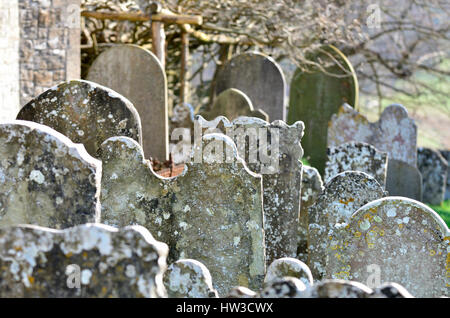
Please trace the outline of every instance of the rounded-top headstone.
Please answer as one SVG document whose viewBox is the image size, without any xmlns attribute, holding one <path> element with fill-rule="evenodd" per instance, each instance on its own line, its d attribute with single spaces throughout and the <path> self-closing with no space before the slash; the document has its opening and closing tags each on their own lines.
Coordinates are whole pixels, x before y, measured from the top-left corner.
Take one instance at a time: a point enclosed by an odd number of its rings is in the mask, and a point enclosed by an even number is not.
<svg viewBox="0 0 450 318">
<path fill-rule="evenodd" d="M 300 279 L 306 286 L 313 285 L 313 278 L 310 270 L 308 266 L 304 263 L 294 258 L 289 258 L 287 257 L 278 259 L 272 262 L 268 268 L 265 278 L 265 282 L 269 282 L 275 279 L 289 276 L 290 277 L 294 277 Z"/>
</svg>

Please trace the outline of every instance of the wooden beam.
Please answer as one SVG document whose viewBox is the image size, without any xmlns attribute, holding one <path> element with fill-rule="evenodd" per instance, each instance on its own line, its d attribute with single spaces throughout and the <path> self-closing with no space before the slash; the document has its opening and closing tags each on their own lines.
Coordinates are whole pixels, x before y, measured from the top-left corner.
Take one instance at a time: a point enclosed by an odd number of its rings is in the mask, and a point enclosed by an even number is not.
<svg viewBox="0 0 450 318">
<path fill-rule="evenodd" d="M 163 69 L 165 69 L 165 38 L 164 25 L 162 22 L 152 21 L 151 25 L 152 35 L 152 49 L 153 53 L 157 56 L 160 61 L 162 65 Z"/>
<path fill-rule="evenodd" d="M 152 16 L 141 13 L 127 12 L 116 12 L 94 11 L 82 11 L 81 16 L 93 18 L 101 20 L 120 20 L 125 21 L 140 22 L 153 21 L 165 23 L 184 24 L 201 25 L 203 21 L 202 17 L 197 15 L 189 16 L 191 15 L 180 15 L 172 13 L 167 10 L 162 10 L 161 13 L 154 14 L 150 15 Z"/>
<path fill-rule="evenodd" d="M 185 32 L 181 32 L 181 59 L 180 82 L 180 103 L 182 105 L 188 101 L 189 87 L 187 77 L 188 79 L 189 45 L 189 34 Z"/>
</svg>

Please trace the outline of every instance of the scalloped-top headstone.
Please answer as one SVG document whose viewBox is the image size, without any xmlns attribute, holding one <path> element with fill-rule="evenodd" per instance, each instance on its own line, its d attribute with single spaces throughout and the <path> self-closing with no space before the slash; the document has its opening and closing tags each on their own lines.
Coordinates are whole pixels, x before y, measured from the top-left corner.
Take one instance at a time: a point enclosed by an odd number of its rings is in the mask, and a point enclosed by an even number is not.
<svg viewBox="0 0 450 318">
<path fill-rule="evenodd" d="M 63 230 L 56 230 L 34 226 L 17 226 L 0 228 L 0 297 L 14 297 L 69 298 L 73 297 L 94 298 L 118 297 L 122 298 L 149 297 L 165 297 L 166 293 L 162 280 L 162 275 L 166 267 L 167 245 L 156 241 L 146 229 L 140 226 L 135 226 L 118 229 L 98 224 L 85 224 Z"/>
<path fill-rule="evenodd" d="M 16 120 L 8 123 L 0 123 L 0 225 L 31 224 L 56 228 L 64 228 L 98 220 L 100 211 L 99 198 L 101 171 L 101 162 L 90 156 L 82 145 L 71 142 L 68 138 L 48 127 L 33 122 Z"/>
<path fill-rule="evenodd" d="M 97 152 L 103 141 L 112 136 L 126 136 L 132 138 L 142 144 L 141 122 L 138 114 L 131 102 L 111 89 L 92 82 L 81 80 L 73 80 L 67 82 L 63 82 L 39 95 L 24 106 L 17 115 L 17 119 L 31 121 L 48 126 L 68 137 L 73 142 L 83 144 L 91 156 L 98 156 Z"/>
<path fill-rule="evenodd" d="M 286 85 L 283 73 L 279 65 L 270 57 L 260 53 L 255 52 L 238 54 L 228 61 L 219 72 L 215 89 L 215 95 L 217 96 L 222 92 L 230 88 L 235 88 L 241 91 L 250 98 L 254 107 L 262 110 L 268 115 L 270 120 L 286 120 L 286 89 Z"/>
<path fill-rule="evenodd" d="M 135 223 L 146 226 L 160 240 L 168 244 L 170 248 L 170 261 L 186 258 L 198 260 L 208 268 L 213 278 L 213 285 L 221 295 L 226 295 L 231 288 L 239 285 L 256 289 L 260 289 L 265 271 L 265 249 L 263 223 L 262 190 L 262 181 L 260 176 L 251 172 L 237 153 L 236 147 L 229 137 L 219 134 L 203 135 L 202 147 L 203 162 L 189 162 L 182 174 L 170 179 L 159 177 L 153 172 L 148 161 L 144 159 L 141 147 L 132 139 L 124 137 L 113 137 L 104 142 L 102 149 L 102 222 L 110 225 L 121 226 Z M 211 161 L 211 151 L 213 147 L 231 148 L 231 160 L 222 162 Z M 197 144 L 196 151 L 201 147 Z"/>
<path fill-rule="evenodd" d="M 426 148 L 419 147 L 417 152 L 418 158 L 418 168 L 422 176 L 422 180 L 423 202 L 435 205 L 440 205 L 444 199 L 445 195 L 447 179 L 448 178 L 447 174 L 448 164 L 444 157 L 438 151 Z"/>
<path fill-rule="evenodd" d="M 324 178 L 326 183 L 327 182 L 336 175 L 345 171 L 359 171 L 364 172 L 375 178 L 381 186 L 385 187 L 387 167 L 387 153 L 379 151 L 374 147 L 366 143 L 356 142 L 352 141 L 336 147 L 329 148 L 327 152 L 327 159 Z"/>
<path fill-rule="evenodd" d="M 207 110 L 201 114 L 204 118 L 208 120 L 212 120 L 219 116 L 223 116 L 230 120 L 233 120 L 238 117 L 242 116 L 255 117 L 268 121 L 269 119 L 268 115 L 263 111 L 259 109 L 255 110 L 249 97 L 239 90 L 234 88 L 229 88 L 219 94 L 216 98 L 213 105 L 208 112 Z"/>
<path fill-rule="evenodd" d="M 161 161 L 168 160 L 168 142 L 169 138 L 168 127 L 167 84 L 166 77 L 164 69 L 156 56 L 150 51 L 135 45 L 116 45 L 101 53 L 92 64 L 87 75 L 87 79 L 110 88 L 124 96 L 132 102 L 139 114 L 142 122 L 142 141 L 145 156 L 156 158 Z"/>
<path fill-rule="evenodd" d="M 217 291 L 213 288 L 211 275 L 206 266 L 196 260 L 188 259 L 181 259 L 170 265 L 164 274 L 164 282 L 169 298 L 218 298 Z"/>
<path fill-rule="evenodd" d="M 330 256 L 327 266 L 327 277 L 358 281 L 364 283 L 378 278 L 382 282 L 395 282 L 400 284 L 416 297 L 439 297 L 443 295 L 448 296 L 450 282 L 448 266 L 450 239 L 449 229 L 441 218 L 431 209 L 417 201 L 401 197 L 387 197 L 366 204 L 353 214 L 343 228 L 334 230 L 331 234 Z"/>
<path fill-rule="evenodd" d="M 337 175 L 326 184 L 324 190 L 317 199 L 314 205 L 309 208 L 308 259 L 308 264 L 316 281 L 325 278 L 327 263 L 327 251 L 331 243 L 329 234 L 333 229 L 338 228 L 349 219 L 354 212 L 367 203 L 385 196 L 385 192 L 378 182 L 373 178 L 365 173 L 354 171 L 347 171 Z"/>
<path fill-rule="evenodd" d="M 443 150 L 441 151 L 440 151 L 442 156 L 447 160 L 448 167 L 447 172 L 446 193 L 445 191 L 444 201 L 450 199 L 450 150 Z"/>
</svg>

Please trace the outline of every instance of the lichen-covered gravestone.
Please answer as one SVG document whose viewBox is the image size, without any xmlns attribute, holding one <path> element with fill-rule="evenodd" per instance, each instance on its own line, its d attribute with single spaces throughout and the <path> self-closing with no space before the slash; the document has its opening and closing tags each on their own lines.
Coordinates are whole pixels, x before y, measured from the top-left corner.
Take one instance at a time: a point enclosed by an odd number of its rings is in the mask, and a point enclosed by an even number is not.
<svg viewBox="0 0 450 318">
<path fill-rule="evenodd" d="M 376 179 L 383 188 L 385 188 L 387 167 L 387 153 L 379 151 L 374 147 L 366 143 L 356 142 L 352 141 L 336 147 L 329 148 L 327 152 L 327 159 L 324 178 L 326 183 L 327 182 L 336 175 L 345 171 L 359 171 L 364 172 Z"/>
<path fill-rule="evenodd" d="M 356 75 L 351 64 L 342 52 L 333 46 L 322 47 L 320 52 L 309 59 L 315 61 L 325 69 L 327 73 L 317 68 L 308 71 L 304 71 L 297 69 L 292 78 L 290 89 L 288 123 L 292 123 L 298 120 L 302 120 L 305 124 L 305 136 L 302 142 L 305 151 L 305 155 L 308 159 L 311 165 L 317 168 L 323 176 L 326 158 L 328 122 L 333 114 L 337 113 L 339 108 L 343 103 L 347 103 L 356 108 L 358 107 L 358 84 Z"/>
<path fill-rule="evenodd" d="M 63 230 L 56 230 L 34 226 L 0 227 L 0 297 L 40 297 L 44 298 L 95 297 L 99 298 L 116 297 L 166 297 L 166 292 L 161 278 L 166 267 L 167 245 L 156 241 L 146 229 L 140 226 L 135 226 L 118 229 L 98 224 L 85 224 Z"/>
<path fill-rule="evenodd" d="M 36 122 L 50 127 L 66 136 L 75 143 L 82 143 L 91 156 L 98 156 L 97 152 L 103 141 L 112 136 L 126 136 L 134 139 L 140 143 L 142 138 L 140 118 L 131 102 L 112 90 L 92 82 L 81 80 L 65 81 L 46 91 L 25 105 L 17 115 L 17 119 Z"/>
<path fill-rule="evenodd" d="M 447 162 L 448 167 L 447 172 L 446 193 L 445 191 L 444 201 L 445 200 L 449 200 L 450 198 L 450 151 L 448 150 L 443 150 L 442 149 L 441 154 L 445 159 Z"/>
<path fill-rule="evenodd" d="M 142 140 L 144 152 L 146 158 L 152 157 L 161 161 L 168 160 L 169 146 L 167 92 L 167 83 L 164 69 L 157 57 L 150 51 L 135 45 L 116 45 L 101 53 L 91 65 L 87 79 L 110 88 L 116 91 L 127 98 L 132 102 L 139 114 L 142 122 Z"/>
<path fill-rule="evenodd" d="M 168 244 L 170 248 L 169 262 L 185 258 L 196 259 L 205 265 L 211 273 L 213 280 L 213 285 L 221 295 L 226 295 L 230 288 L 238 285 L 257 289 L 261 287 L 265 272 L 265 249 L 263 223 L 262 190 L 262 181 L 260 176 L 249 171 L 244 162 L 237 154 L 236 147 L 229 137 L 218 134 L 211 134 L 203 137 L 203 142 L 195 147 L 203 162 L 189 162 L 181 175 L 168 179 L 157 176 L 143 156 L 142 148 L 132 139 L 124 137 L 113 137 L 104 142 L 102 149 L 103 170 L 102 177 L 102 222 L 110 225 L 121 226 L 135 223 L 146 226 L 160 240 Z M 231 149 L 231 161 L 211 160 L 213 148 Z"/>
<path fill-rule="evenodd" d="M 294 258 L 281 258 L 272 262 L 268 268 L 266 273 L 265 282 L 269 282 L 278 278 L 287 277 L 292 277 L 300 279 L 305 285 L 305 286 L 309 286 L 313 284 L 313 278 L 310 270 L 306 264 Z"/>
<path fill-rule="evenodd" d="M 48 127 L 32 122 L 19 120 L 0 124 L 0 225 L 27 224 L 33 224 L 55 228 L 64 228 L 89 222 L 96 222 L 99 218 L 100 208 L 99 204 L 101 169 L 101 162 L 90 156 L 82 145 L 71 142 L 68 138 Z"/>
<path fill-rule="evenodd" d="M 386 189 L 390 196 L 402 196 L 413 199 L 418 201 L 422 201 L 422 195 L 423 191 L 422 182 L 422 176 L 420 172 L 416 166 L 413 166 L 401 161 L 393 159 L 388 159 L 387 175 L 386 180 Z"/>
<path fill-rule="evenodd" d="M 276 278 L 265 283 L 264 289 L 260 292 L 259 297 L 262 298 L 297 298 L 301 297 L 302 292 L 304 292 L 306 288 L 305 284 L 299 279 L 294 277 L 282 277 L 280 278 Z"/>
<path fill-rule="evenodd" d="M 239 54 L 235 56 L 227 62 L 219 72 L 215 89 L 215 96 L 217 96 L 222 92 L 230 88 L 235 88 L 241 91 L 250 98 L 255 109 L 261 109 L 268 115 L 270 120 L 286 120 L 286 107 L 285 103 L 286 85 L 283 73 L 279 65 L 270 57 L 256 52 Z"/>
<path fill-rule="evenodd" d="M 354 281 L 348 281 L 337 279 L 325 279 L 309 287 L 301 294 L 301 298 L 367 298 L 373 293 L 372 289 L 361 283 Z"/>
<path fill-rule="evenodd" d="M 423 202 L 435 205 L 440 205 L 444 199 L 446 189 L 448 164 L 444 157 L 437 151 L 431 149 L 419 147 L 417 152 L 418 160 L 418 168 L 422 176 Z"/>
<path fill-rule="evenodd" d="M 212 120 L 219 116 L 223 116 L 230 120 L 233 120 L 238 117 L 242 116 L 255 117 L 268 121 L 269 119 L 268 115 L 263 111 L 259 109 L 258 110 L 254 110 L 252 103 L 248 96 L 241 91 L 237 89 L 233 88 L 229 88 L 219 94 L 216 98 L 213 105 L 208 112 L 207 110 L 201 114 L 204 118 L 208 120 Z"/>
<path fill-rule="evenodd" d="M 438 297 L 449 294 L 448 286 L 450 282 L 448 265 L 449 259 L 450 232 L 444 221 L 431 209 L 417 201 L 402 197 L 387 197 L 368 203 L 353 214 L 345 226 L 330 233 L 331 238 L 330 255 L 327 270 L 327 277 L 358 281 L 364 283 L 373 281 L 388 282 L 395 282 L 402 285 L 413 295 L 417 297 Z"/>
<path fill-rule="evenodd" d="M 311 270 L 315 280 L 320 280 L 325 277 L 326 269 L 328 261 L 328 249 L 331 243 L 329 234 L 333 229 L 338 228 L 345 222 L 346 222 L 355 211 L 367 203 L 385 196 L 382 186 L 375 179 L 363 172 L 351 171 L 347 171 L 337 175 L 326 184 L 324 190 L 317 199 L 314 205 L 309 208 L 308 261 L 308 265 Z"/>
<path fill-rule="evenodd" d="M 308 260 L 308 246 L 307 246 L 309 223 L 308 213 L 309 207 L 313 205 L 322 191 L 323 191 L 323 183 L 318 170 L 312 167 L 304 165 L 302 173 L 301 190 L 301 204 L 298 229 L 298 241 L 297 256 L 296 258 L 306 263 Z"/>
<path fill-rule="evenodd" d="M 218 298 L 217 291 L 213 288 L 211 275 L 206 266 L 196 260 L 186 259 L 181 259 L 170 265 L 164 274 L 164 282 L 169 298 Z"/>
</svg>

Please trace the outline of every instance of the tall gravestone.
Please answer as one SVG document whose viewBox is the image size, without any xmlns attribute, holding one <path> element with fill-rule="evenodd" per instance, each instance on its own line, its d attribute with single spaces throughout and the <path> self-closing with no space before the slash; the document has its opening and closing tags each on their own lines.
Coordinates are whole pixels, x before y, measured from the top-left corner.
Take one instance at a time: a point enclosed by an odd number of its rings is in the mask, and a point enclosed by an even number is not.
<svg viewBox="0 0 450 318">
<path fill-rule="evenodd" d="M 286 87 L 285 78 L 279 65 L 270 57 L 260 53 L 254 52 L 240 54 L 235 56 L 226 63 L 218 75 L 214 93 L 216 97 L 222 92 L 230 88 L 235 88 L 241 91 L 251 99 L 254 108 L 263 110 L 269 117 L 270 121 L 279 120 L 286 120 Z"/>
<path fill-rule="evenodd" d="M 346 171 L 359 171 L 364 172 L 375 178 L 379 182 L 381 186 L 385 187 L 387 168 L 387 154 L 378 150 L 369 144 L 357 142 L 348 142 L 336 147 L 329 148 L 327 151 L 327 160 L 325 170 L 325 182 L 328 182 L 331 178 L 340 173 Z"/>
<path fill-rule="evenodd" d="M 149 229 L 157 239 L 168 244 L 170 249 L 169 261 L 187 258 L 198 260 L 208 268 L 212 276 L 214 286 L 221 295 L 226 295 L 231 288 L 238 285 L 257 289 L 261 287 L 265 271 L 265 249 L 263 223 L 262 188 L 262 181 L 260 176 L 249 171 L 244 162 L 237 154 L 236 147 L 229 137 L 218 134 L 203 135 L 202 143 L 196 144 L 194 153 L 200 154 L 200 162 L 194 161 L 187 164 L 183 173 L 176 177 L 168 179 L 160 177 L 153 172 L 149 163 L 144 159 L 142 148 L 132 139 L 125 137 L 112 137 L 102 144 L 102 222 L 110 225 L 121 226 L 138 223 Z M 230 161 L 220 160 L 214 157 L 223 153 L 213 153 L 220 148 L 231 150 Z"/>
<path fill-rule="evenodd" d="M 305 135 L 302 143 L 305 150 L 305 156 L 309 161 L 311 165 L 317 168 L 323 176 L 326 158 L 328 122 L 333 114 L 337 113 L 339 108 L 343 103 L 347 103 L 354 107 L 358 107 L 358 84 L 356 75 L 351 64 L 342 52 L 333 46 L 322 47 L 320 52 L 310 59 L 325 68 L 326 73 L 317 68 L 306 72 L 299 69 L 294 73 L 291 83 L 290 88 L 288 123 L 292 123 L 298 120 L 302 120 L 305 124 Z"/>
<path fill-rule="evenodd" d="M 396 282 L 402 285 L 413 295 L 417 297 L 432 297 L 449 296 L 448 286 L 450 281 L 448 268 L 450 236 L 449 229 L 443 220 L 431 209 L 417 201 L 402 197 L 387 197 L 368 203 L 353 214 L 345 225 L 339 229 L 335 229 L 330 233 L 331 239 L 329 263 L 327 269 L 327 277 L 358 281 L 364 283 L 378 280 L 382 282 Z"/>
<path fill-rule="evenodd" d="M 423 194 L 423 202 L 435 205 L 440 205 L 444 199 L 446 190 L 448 164 L 444 157 L 436 150 L 420 147 L 417 154 L 418 158 L 418 168 L 422 176 Z"/>
<path fill-rule="evenodd" d="M 450 151 L 448 150 L 443 150 L 442 149 L 441 154 L 447 161 L 448 166 L 447 175 L 446 190 L 444 200 L 449 200 L 450 198 Z"/>
<path fill-rule="evenodd" d="M 317 199 L 314 205 L 309 208 L 308 259 L 308 264 L 316 281 L 325 278 L 326 269 L 328 265 L 328 258 L 327 251 L 332 243 L 329 234 L 333 229 L 338 228 L 349 219 L 354 212 L 367 203 L 385 196 L 382 186 L 376 180 L 365 173 L 354 171 L 347 171 L 337 175 L 326 184 L 324 190 Z"/>
<path fill-rule="evenodd" d="M 81 80 L 75 80 L 64 82 L 46 91 L 31 101 L 22 108 L 17 116 L 17 119 L 37 122 L 50 127 L 63 134 L 76 143 L 82 143 L 90 155 L 98 156 L 97 152 L 103 141 L 112 136 L 126 136 L 134 139 L 140 143 L 142 139 L 141 122 L 138 114 L 133 105 L 125 98 L 112 90 L 92 82 Z"/>
<path fill-rule="evenodd" d="M 147 158 L 152 157 L 162 161 L 169 160 L 168 131 L 167 80 L 164 69 L 157 57 L 151 52 L 145 49 L 135 45 L 116 45 L 106 50 L 99 55 L 92 64 L 87 75 L 87 80 L 95 82 L 110 88 L 119 93 L 131 101 L 140 115 L 142 123 L 142 138 L 144 153 Z"/>
<path fill-rule="evenodd" d="M 0 297 L 39 298 L 108 298 L 165 297 L 166 293 L 162 280 L 163 273 L 166 268 L 167 245 L 156 241 L 146 229 L 140 226 L 135 226 L 118 229 L 99 224 L 85 224 L 63 230 L 57 230 L 29 225 L 0 228 Z"/>
<path fill-rule="evenodd" d="M 99 198 L 100 194 L 101 162 L 88 155 L 86 151 L 82 145 L 72 143 L 68 138 L 46 126 L 27 121 L 12 121 L 12 122 L 0 124 L 0 226 L 19 224 L 33 224 L 55 228 L 64 228 L 84 223 L 98 221 L 100 216 Z"/>
</svg>

